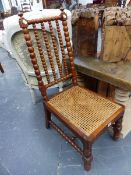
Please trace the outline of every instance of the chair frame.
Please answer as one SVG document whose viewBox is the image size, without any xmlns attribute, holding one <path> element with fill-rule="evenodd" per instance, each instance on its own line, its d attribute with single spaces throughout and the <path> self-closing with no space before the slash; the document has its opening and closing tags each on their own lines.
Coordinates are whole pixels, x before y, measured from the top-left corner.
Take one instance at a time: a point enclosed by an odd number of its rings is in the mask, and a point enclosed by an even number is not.
<svg viewBox="0 0 131 175">
<path fill-rule="evenodd" d="M 35 19 L 31 20 L 27 20 L 24 18 L 22 13 L 19 14 L 20 17 L 19 22 L 20 26 L 22 29 L 30 55 L 31 59 L 35 72 L 38 81 L 39 89 L 43 97 L 43 103 L 45 110 L 45 122 L 46 128 L 50 128 L 50 126 L 52 127 L 67 141 L 81 154 L 84 161 L 84 166 L 85 170 L 90 170 L 91 166 L 92 159 L 92 145 L 93 143 L 99 135 L 101 135 L 103 131 L 107 128 L 110 122 L 111 121 L 114 132 L 113 137 L 116 141 L 117 140 L 121 137 L 122 121 L 123 116 L 124 112 L 124 106 L 121 107 L 119 111 L 110 117 L 109 120 L 102 124 L 101 127 L 96 130 L 93 134 L 88 137 L 82 132 L 77 128 L 70 123 L 48 103 L 49 99 L 46 92 L 48 88 L 54 85 L 67 80 L 71 78 L 73 86 L 77 86 L 77 76 L 74 63 L 73 60 L 73 51 L 71 46 L 69 34 L 67 24 L 67 16 L 63 8 L 60 8 L 61 12 L 59 16 L 48 18 Z M 41 46 L 39 40 L 37 30 L 35 25 L 39 23 L 41 23 L 42 31 L 43 31 L 43 35 L 51 66 L 54 78 L 54 81 L 50 82 L 47 68 Z M 34 50 L 29 32 L 28 27 L 30 25 L 32 25 L 34 29 L 34 34 L 38 45 L 38 49 L 41 57 L 41 59 L 47 80 L 48 84 L 45 85 L 42 80 L 42 79 Z M 52 113 L 69 129 L 80 139 L 83 144 L 83 149 L 78 146 L 70 137 L 65 134 L 63 130 L 54 123 L 55 122 L 51 120 L 51 113 Z M 60 76 L 61 77 L 57 79 L 54 68 L 52 57 L 50 53 L 48 41 L 46 36 L 46 32 L 43 24 L 47 22 L 49 24 L 55 56 L 59 71 Z M 55 43 L 53 39 L 54 36 L 52 27 L 51 23 L 52 21 L 56 22 L 57 29 L 60 46 L 62 55 L 64 68 L 65 72 L 65 75 L 63 75 L 61 64 L 60 64 Z M 66 61 L 62 39 L 58 21 L 62 22 L 65 39 L 70 63 L 71 71 L 71 73 L 68 73 L 68 69 Z"/>
</svg>

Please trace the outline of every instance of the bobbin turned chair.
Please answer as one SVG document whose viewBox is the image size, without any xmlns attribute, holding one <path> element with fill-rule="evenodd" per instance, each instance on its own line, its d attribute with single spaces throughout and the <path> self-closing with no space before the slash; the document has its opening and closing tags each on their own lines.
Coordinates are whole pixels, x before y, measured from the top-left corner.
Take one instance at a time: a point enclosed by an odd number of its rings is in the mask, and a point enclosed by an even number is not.
<svg viewBox="0 0 131 175">
<path fill-rule="evenodd" d="M 39 19 L 29 20 L 24 19 L 23 15 L 19 14 L 20 17 L 19 22 L 21 28 L 24 34 L 24 36 L 35 72 L 38 81 L 39 89 L 43 97 L 43 102 L 45 109 L 45 114 L 46 128 L 52 127 L 58 131 L 58 133 L 64 137 L 82 156 L 84 161 L 84 168 L 89 171 L 91 167 L 92 155 L 92 144 L 99 135 L 111 124 L 113 128 L 114 132 L 113 137 L 115 139 L 119 139 L 121 134 L 122 123 L 122 119 L 124 112 L 124 107 L 101 96 L 91 91 L 78 86 L 76 73 L 73 61 L 73 55 L 69 35 L 67 23 L 67 15 L 62 8 L 59 16 L 48 18 L 43 18 Z M 28 27 L 32 25 L 33 26 L 35 38 L 37 42 L 37 44 L 43 67 L 47 81 L 46 85 L 42 80 L 42 78 L 36 56 L 33 46 L 30 33 Z M 68 136 L 64 132 L 60 127 L 56 125 L 52 119 L 51 114 L 52 112 L 61 122 L 65 124 L 67 128 L 71 130 L 81 141 L 83 144 L 83 148 L 81 148 Z M 50 98 L 47 95 L 47 89 L 55 84 L 69 80 L 70 78 L 72 81 L 72 86 L 65 90 Z M 41 46 L 37 29 L 37 24 L 41 24 L 41 28 L 43 33 L 43 41 L 46 47 L 46 51 L 48 54 L 48 58 L 53 74 L 54 80 L 51 81 L 48 73 L 48 69 L 44 55 L 44 52 Z M 62 22 L 63 28 L 69 59 L 69 65 L 67 66 L 64 47 L 63 46 L 63 40 L 60 28 L 58 23 Z M 52 25 L 53 21 L 56 25 L 59 42 L 62 58 L 62 62 L 60 61 L 58 51 L 59 48 L 56 47 L 54 31 Z M 52 43 L 49 44 L 47 34 L 45 28 L 45 23 L 49 25 L 50 33 L 51 33 Z M 59 74 L 56 74 L 54 66 L 54 61 L 56 61 L 59 70 Z M 50 49 L 50 45 L 53 45 L 54 51 L 54 55 L 51 54 Z"/>
</svg>

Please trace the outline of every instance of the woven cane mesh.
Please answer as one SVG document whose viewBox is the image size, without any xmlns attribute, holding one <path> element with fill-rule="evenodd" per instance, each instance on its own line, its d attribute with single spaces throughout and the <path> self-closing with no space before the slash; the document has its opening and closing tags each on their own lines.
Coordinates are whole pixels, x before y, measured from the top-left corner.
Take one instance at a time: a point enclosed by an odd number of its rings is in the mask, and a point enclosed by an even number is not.
<svg viewBox="0 0 131 175">
<path fill-rule="evenodd" d="M 104 122 L 120 108 L 122 107 L 110 101 L 109 100 L 97 95 L 97 94 L 91 91 L 86 90 L 78 86 L 75 86 L 70 89 L 65 91 L 64 92 L 59 94 L 51 99 L 50 99 L 48 103 L 60 113 L 74 125 L 78 128 L 84 133 L 88 136 L 92 133 Z"/>
</svg>

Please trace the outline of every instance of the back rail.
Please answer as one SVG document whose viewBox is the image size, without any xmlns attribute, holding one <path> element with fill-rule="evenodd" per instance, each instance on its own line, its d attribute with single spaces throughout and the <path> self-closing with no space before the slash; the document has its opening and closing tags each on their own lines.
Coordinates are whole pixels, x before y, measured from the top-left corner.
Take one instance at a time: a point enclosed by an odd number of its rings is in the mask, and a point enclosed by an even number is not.
<svg viewBox="0 0 131 175">
<path fill-rule="evenodd" d="M 72 78 L 72 73 L 69 74 L 65 76 L 63 76 L 55 81 L 53 81 L 49 84 L 45 85 L 46 88 L 50 87 L 54 85 L 67 80 L 71 78 Z"/>
<path fill-rule="evenodd" d="M 46 18 L 41 18 L 37 19 L 27 20 L 28 25 L 34 24 L 43 23 L 50 21 L 61 20 L 61 16 L 60 15 L 58 16 Z"/>
</svg>

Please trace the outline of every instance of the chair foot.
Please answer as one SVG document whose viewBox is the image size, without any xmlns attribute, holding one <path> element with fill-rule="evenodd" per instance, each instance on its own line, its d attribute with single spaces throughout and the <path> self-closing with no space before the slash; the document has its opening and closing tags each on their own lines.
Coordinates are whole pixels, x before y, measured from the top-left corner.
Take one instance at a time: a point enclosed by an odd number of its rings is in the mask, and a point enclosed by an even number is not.
<svg viewBox="0 0 131 175">
<path fill-rule="evenodd" d="M 84 165 L 84 169 L 88 171 L 91 169 L 91 163 L 93 158 L 92 153 L 92 144 L 90 143 L 84 143 L 83 146 L 83 155 Z"/>
<path fill-rule="evenodd" d="M 123 117 L 122 117 L 118 119 L 113 126 L 113 132 L 114 130 L 113 138 L 114 140 L 118 140 L 122 138 L 121 129 L 122 131 L 122 121 Z"/>
<path fill-rule="evenodd" d="M 0 70 L 3 74 L 4 72 L 4 70 L 0 62 Z"/>
<path fill-rule="evenodd" d="M 59 83 L 59 92 L 62 92 L 63 90 L 63 83 Z"/>
<path fill-rule="evenodd" d="M 47 109 L 45 105 L 44 104 L 45 114 L 45 126 L 48 130 L 50 128 L 50 124 L 51 116 L 51 112 Z"/>
<path fill-rule="evenodd" d="M 30 91 L 32 99 L 33 104 L 36 104 L 36 98 L 35 89 L 34 88 L 30 88 Z"/>
</svg>

